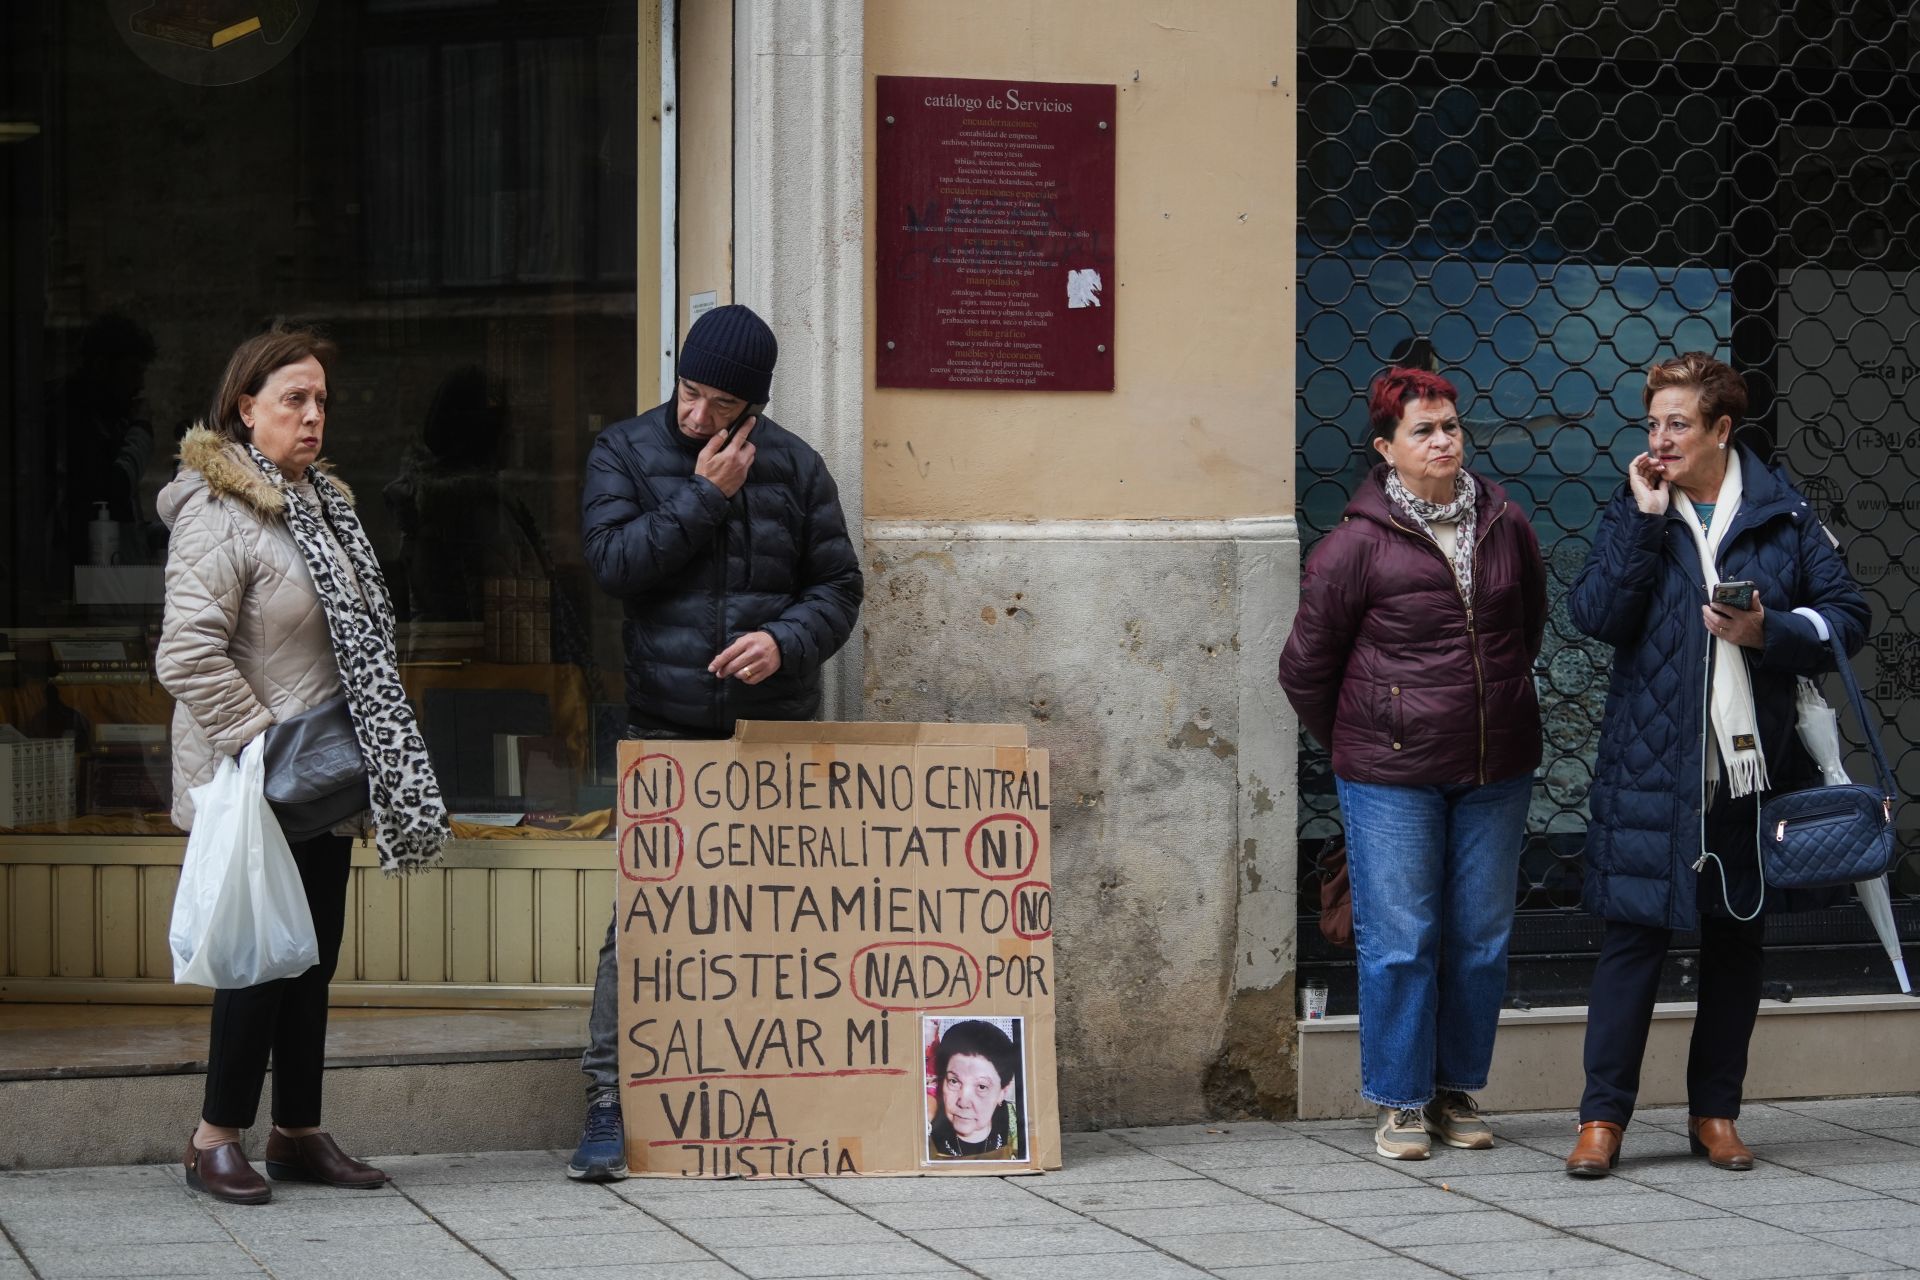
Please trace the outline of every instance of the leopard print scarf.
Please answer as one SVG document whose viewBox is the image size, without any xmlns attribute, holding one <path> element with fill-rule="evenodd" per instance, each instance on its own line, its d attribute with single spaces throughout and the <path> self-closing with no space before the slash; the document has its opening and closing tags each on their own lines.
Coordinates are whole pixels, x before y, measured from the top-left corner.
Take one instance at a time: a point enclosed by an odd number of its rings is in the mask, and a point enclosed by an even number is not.
<svg viewBox="0 0 1920 1280">
<path fill-rule="evenodd" d="M 451 832 L 450 821 L 425 745 L 398 674 L 393 607 L 371 545 L 346 495 L 323 471 L 310 466 L 305 474 L 319 500 L 318 510 L 290 488 L 280 469 L 256 448 L 247 446 L 253 461 L 284 499 L 286 520 L 311 575 L 322 607 L 355 731 L 366 766 L 380 867 L 389 874 L 422 870 L 437 861 Z M 329 544 L 337 544 L 357 580 L 357 588 L 345 580 Z"/>
<path fill-rule="evenodd" d="M 1447 503 L 1435 503 L 1419 497 L 1408 490 L 1393 467 L 1387 466 L 1384 482 L 1386 492 L 1398 507 L 1416 521 L 1429 538 L 1433 539 L 1432 524 L 1438 522 L 1457 522 L 1455 545 L 1450 562 L 1462 600 L 1471 605 L 1473 599 L 1474 550 L 1477 537 L 1476 520 L 1477 486 L 1472 476 L 1463 468 L 1456 475 L 1453 500 Z"/>
</svg>

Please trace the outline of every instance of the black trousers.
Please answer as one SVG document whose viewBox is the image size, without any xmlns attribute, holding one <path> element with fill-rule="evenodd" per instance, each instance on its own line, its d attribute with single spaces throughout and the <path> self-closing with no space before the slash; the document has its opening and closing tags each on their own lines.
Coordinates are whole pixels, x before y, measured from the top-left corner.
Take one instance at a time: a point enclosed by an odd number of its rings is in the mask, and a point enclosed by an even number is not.
<svg viewBox="0 0 1920 1280">
<path fill-rule="evenodd" d="M 1633 1113 L 1660 975 L 1673 931 L 1608 920 L 1591 992 L 1584 1050 L 1586 1082 L 1579 1115 L 1581 1121 L 1602 1120 L 1626 1126 Z M 1764 916 L 1747 922 L 1711 915 L 1702 919 L 1697 1008 L 1688 1057 L 1687 1086 L 1691 1115 L 1732 1119 L 1739 1117 L 1750 1040 L 1761 994 Z"/>
<path fill-rule="evenodd" d="M 202 1118 L 210 1125 L 247 1129 L 254 1122 L 270 1056 L 274 1073 L 273 1122 L 287 1128 L 316 1126 L 320 1123 L 329 984 L 335 970 L 343 934 L 351 839 L 329 834 L 290 844 L 315 925 L 320 962 L 298 976 L 240 989 L 215 992 Z"/>
</svg>

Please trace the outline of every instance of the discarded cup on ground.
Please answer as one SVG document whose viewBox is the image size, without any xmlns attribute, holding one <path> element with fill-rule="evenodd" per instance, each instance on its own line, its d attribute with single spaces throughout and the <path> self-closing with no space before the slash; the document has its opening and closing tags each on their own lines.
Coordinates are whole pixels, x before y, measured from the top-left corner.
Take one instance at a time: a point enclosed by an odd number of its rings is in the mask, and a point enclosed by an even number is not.
<svg viewBox="0 0 1920 1280">
<path fill-rule="evenodd" d="M 1328 986 L 1323 982 L 1314 981 L 1306 984 L 1302 992 L 1302 1012 L 1304 1020 L 1322 1020 L 1326 1017 L 1329 995 Z"/>
</svg>

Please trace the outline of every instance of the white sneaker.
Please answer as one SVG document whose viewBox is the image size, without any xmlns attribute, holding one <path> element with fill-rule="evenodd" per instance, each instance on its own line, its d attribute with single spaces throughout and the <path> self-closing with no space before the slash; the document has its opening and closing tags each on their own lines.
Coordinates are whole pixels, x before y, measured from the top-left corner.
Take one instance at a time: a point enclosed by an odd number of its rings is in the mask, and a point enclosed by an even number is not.
<svg viewBox="0 0 1920 1280">
<path fill-rule="evenodd" d="M 1378 1121 L 1375 1132 L 1376 1152 L 1386 1158 L 1400 1160 L 1424 1160 L 1430 1157 L 1431 1145 L 1421 1108 L 1392 1108 L 1383 1106 L 1378 1108 Z"/>
</svg>

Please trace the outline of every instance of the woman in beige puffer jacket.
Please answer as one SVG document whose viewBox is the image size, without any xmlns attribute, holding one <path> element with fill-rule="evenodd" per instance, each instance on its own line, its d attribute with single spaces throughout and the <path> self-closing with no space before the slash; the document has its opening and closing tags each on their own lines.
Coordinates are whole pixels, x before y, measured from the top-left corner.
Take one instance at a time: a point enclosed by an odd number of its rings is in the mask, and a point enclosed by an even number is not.
<svg viewBox="0 0 1920 1280">
<path fill-rule="evenodd" d="M 311 576 L 284 518 L 285 494 L 272 486 L 239 444 L 198 425 L 181 441 L 179 474 L 157 497 L 158 514 L 171 530 L 166 576 L 166 612 L 155 668 L 160 682 L 176 700 L 172 730 L 174 823 L 191 831 L 194 805 L 189 791 L 213 779 L 221 756 L 233 757 L 269 726 L 339 696 L 340 680 L 327 625 Z M 289 482 L 301 501 L 313 501 L 311 483 Z"/>
<path fill-rule="evenodd" d="M 160 494 L 158 509 L 170 528 L 163 631 L 156 657 L 157 677 L 176 701 L 173 723 L 174 820 L 185 829 L 195 822 L 191 789 L 212 779 L 222 756 L 235 756 L 273 725 L 346 693 L 384 842 L 408 828 L 395 807 L 406 805 L 432 835 L 445 815 L 392 658 L 392 617 L 377 563 L 343 488 L 316 465 L 324 433 L 330 345 L 310 330 L 275 328 L 240 345 L 231 358 L 214 401 L 211 426 L 196 427 L 182 440 L 180 473 Z M 343 935 L 351 840 L 337 831 L 288 842 L 313 919 L 320 961 L 298 976 L 215 993 L 203 1108 L 184 1160 L 188 1185 L 229 1202 L 261 1203 L 271 1199 L 271 1186 L 250 1165 L 237 1140 L 255 1119 L 270 1055 L 275 1077 L 266 1170 L 275 1177 L 365 1188 L 386 1183 L 386 1175 L 345 1155 L 319 1127 L 328 994 Z M 438 852 L 415 843 L 402 851 L 418 859 Z M 404 776 L 411 786 L 400 796 L 387 781 Z M 342 670 L 353 672 L 353 686 L 342 687 Z"/>
</svg>

